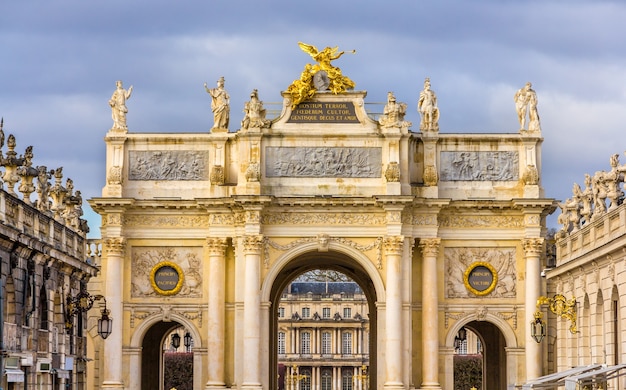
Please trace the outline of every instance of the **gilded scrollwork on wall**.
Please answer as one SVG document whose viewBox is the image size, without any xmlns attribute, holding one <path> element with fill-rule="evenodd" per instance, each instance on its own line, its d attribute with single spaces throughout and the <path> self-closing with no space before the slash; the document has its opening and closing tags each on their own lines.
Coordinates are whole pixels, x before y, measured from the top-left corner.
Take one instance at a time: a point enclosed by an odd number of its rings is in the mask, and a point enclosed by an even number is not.
<svg viewBox="0 0 626 390">
<path fill-rule="evenodd" d="M 182 271 L 184 275 L 184 284 L 176 296 L 185 297 L 200 297 L 202 293 L 202 247 L 196 247 L 174 248 L 170 247 L 137 247 L 132 249 L 131 282 L 131 295 L 133 298 L 138 297 L 155 296 L 157 293 L 151 284 L 150 273 L 157 264 L 167 262 L 176 264 Z"/>
<path fill-rule="evenodd" d="M 511 181 L 519 179 L 519 155 L 517 151 L 479 151 L 443 151 L 440 155 L 441 164 L 440 181 Z"/>
<path fill-rule="evenodd" d="M 129 151 L 129 180 L 170 180 L 191 181 L 196 180 L 200 181 L 209 179 L 208 165 L 209 153 L 206 151 L 171 151 L 163 150 L 159 151 Z"/>
<path fill-rule="evenodd" d="M 517 273 L 516 267 L 515 252 L 515 248 L 471 248 L 464 247 L 460 248 L 444 248 L 445 268 L 445 294 L 447 298 L 461 298 L 476 297 L 476 295 L 471 293 L 466 287 L 464 280 L 465 272 L 475 263 L 488 263 L 497 272 L 497 283 L 494 289 L 485 297 L 512 298 L 516 296 Z"/>
</svg>

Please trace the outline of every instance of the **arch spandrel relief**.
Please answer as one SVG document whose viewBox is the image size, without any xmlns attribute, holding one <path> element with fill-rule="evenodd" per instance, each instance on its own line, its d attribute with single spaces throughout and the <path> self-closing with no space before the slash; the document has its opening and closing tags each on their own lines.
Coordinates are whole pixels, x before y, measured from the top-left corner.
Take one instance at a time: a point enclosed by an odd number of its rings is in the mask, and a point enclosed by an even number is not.
<svg viewBox="0 0 626 390">
<path fill-rule="evenodd" d="M 473 297 L 512 298 L 516 297 L 517 274 L 514 248 L 445 248 L 444 253 L 446 274 L 445 275 L 445 298 L 466 298 Z M 467 274 L 483 267 L 492 273 L 490 280 L 494 280 L 495 286 L 485 286 L 484 290 L 467 281 Z M 483 296 L 480 291 L 488 291 Z"/>
<path fill-rule="evenodd" d="M 159 269 L 159 265 L 166 266 L 170 266 L 182 274 L 177 277 L 182 280 L 182 284 L 172 296 L 179 298 L 194 298 L 202 296 L 202 247 L 180 248 L 158 247 L 142 247 L 132 249 L 131 282 L 131 297 L 135 298 L 167 295 L 167 288 L 154 288 L 158 281 L 153 280 L 155 267 Z"/>
</svg>

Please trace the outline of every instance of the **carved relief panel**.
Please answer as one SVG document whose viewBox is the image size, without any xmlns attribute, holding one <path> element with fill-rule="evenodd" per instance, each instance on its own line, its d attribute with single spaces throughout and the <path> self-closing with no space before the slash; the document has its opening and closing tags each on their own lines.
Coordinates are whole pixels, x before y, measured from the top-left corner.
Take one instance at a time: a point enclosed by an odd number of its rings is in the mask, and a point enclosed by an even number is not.
<svg viewBox="0 0 626 390">
<path fill-rule="evenodd" d="M 208 180 L 209 176 L 208 163 L 209 153 L 197 151 L 129 151 L 129 180 Z"/>
<path fill-rule="evenodd" d="M 369 147 L 266 147 L 266 177 L 337 177 L 360 178 L 374 178 L 381 177 L 382 171 L 382 149 Z"/>
<path fill-rule="evenodd" d="M 516 290 L 517 274 L 514 248 L 444 248 L 445 273 L 444 277 L 446 298 L 464 298 L 481 296 L 499 298 L 512 298 L 516 296 Z M 474 285 L 471 279 L 476 271 L 481 269 L 491 273 L 491 281 L 495 284 L 483 290 Z M 488 293 L 484 294 L 477 293 L 477 289 Z"/>
<path fill-rule="evenodd" d="M 466 151 L 456 151 L 452 152 L 441 152 L 440 158 L 441 162 L 441 181 L 511 181 L 519 179 L 519 157 L 518 152 L 512 151 L 482 152 Z"/>
<path fill-rule="evenodd" d="M 179 278 L 182 284 L 175 292 L 176 297 L 186 297 L 190 298 L 201 297 L 202 289 L 202 247 L 196 247 L 174 248 L 170 247 L 136 247 L 132 249 L 131 257 L 132 261 L 131 270 L 131 298 L 164 295 L 160 288 L 155 288 L 154 271 L 164 267 L 170 267 L 180 272 Z"/>
</svg>

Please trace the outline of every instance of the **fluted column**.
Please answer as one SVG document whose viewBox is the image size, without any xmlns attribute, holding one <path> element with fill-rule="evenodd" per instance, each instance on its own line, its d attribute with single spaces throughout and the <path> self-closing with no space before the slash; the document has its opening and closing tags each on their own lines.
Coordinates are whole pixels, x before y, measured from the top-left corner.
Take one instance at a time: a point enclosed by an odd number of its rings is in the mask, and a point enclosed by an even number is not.
<svg viewBox="0 0 626 390">
<path fill-rule="evenodd" d="M 105 239 L 106 262 L 105 281 L 105 295 L 107 302 L 107 307 L 110 311 L 110 318 L 113 320 L 111 333 L 106 340 L 103 340 L 104 350 L 104 366 L 103 381 L 101 387 L 103 389 L 117 389 L 124 388 L 123 379 L 123 355 L 122 351 L 123 335 L 123 282 L 124 278 L 123 271 L 123 260 L 125 247 L 126 243 L 123 237 L 114 237 Z"/>
<path fill-rule="evenodd" d="M 438 360 L 439 356 L 438 323 L 438 298 L 437 257 L 440 245 L 440 238 L 429 238 L 427 239 L 421 239 L 419 245 L 423 255 L 422 280 L 422 344 L 423 348 L 422 357 L 422 389 L 441 389 L 438 376 L 439 368 Z"/>
<path fill-rule="evenodd" d="M 260 366 L 260 318 L 261 313 L 260 300 L 260 258 L 262 247 L 263 237 L 260 235 L 249 235 L 244 237 L 245 275 L 244 300 L 244 323 L 243 346 L 244 352 L 242 389 L 261 389 Z"/>
<path fill-rule="evenodd" d="M 534 313 L 536 310 L 537 301 L 541 294 L 541 274 L 540 257 L 543 247 L 543 238 L 531 238 L 524 239 L 522 243 L 525 255 L 526 270 L 525 303 L 525 320 L 524 324 L 525 328 L 526 364 L 526 379 L 529 380 L 542 376 L 541 361 L 541 345 L 534 340 L 530 333 L 530 323 L 534 321 Z"/>
<path fill-rule="evenodd" d="M 386 266 L 387 270 L 386 279 L 386 294 L 385 317 L 386 321 L 385 344 L 385 369 L 386 373 L 384 387 L 386 389 L 403 389 L 405 387 L 402 381 L 402 370 L 403 366 L 402 359 L 402 303 L 401 286 L 402 282 L 401 265 L 401 259 L 404 236 L 390 236 L 385 238 L 384 245 L 386 257 Z"/>
<path fill-rule="evenodd" d="M 209 254 L 209 273 L 208 282 L 210 287 L 208 291 L 208 306 L 207 335 L 208 362 L 207 373 L 208 378 L 205 389 L 221 389 L 225 388 L 224 372 L 225 302 L 225 259 L 226 239 L 222 238 L 208 238 L 207 243 Z"/>
</svg>

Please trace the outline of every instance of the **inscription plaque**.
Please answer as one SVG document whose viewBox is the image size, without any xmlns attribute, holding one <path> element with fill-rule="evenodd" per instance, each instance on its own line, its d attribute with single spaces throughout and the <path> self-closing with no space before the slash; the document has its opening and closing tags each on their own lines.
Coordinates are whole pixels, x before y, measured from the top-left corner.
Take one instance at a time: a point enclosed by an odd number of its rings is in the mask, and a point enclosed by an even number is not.
<svg viewBox="0 0 626 390">
<path fill-rule="evenodd" d="M 154 266 L 151 273 L 151 283 L 156 292 L 162 295 L 173 295 L 178 293 L 182 289 L 184 277 L 182 270 L 177 264 L 170 262 L 161 262 Z"/>
<path fill-rule="evenodd" d="M 266 177 L 333 177 L 356 178 L 372 178 L 381 177 L 382 166 L 382 149 L 373 147 L 266 147 Z"/>
<path fill-rule="evenodd" d="M 487 295 L 494 289 L 497 283 L 497 272 L 490 263 L 483 262 L 477 262 L 470 265 L 467 269 L 464 276 L 464 281 L 466 288 L 476 295 Z"/>
<path fill-rule="evenodd" d="M 287 122 L 290 123 L 360 123 L 355 112 L 355 108 L 353 102 L 302 102 L 293 110 Z"/>
</svg>

